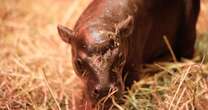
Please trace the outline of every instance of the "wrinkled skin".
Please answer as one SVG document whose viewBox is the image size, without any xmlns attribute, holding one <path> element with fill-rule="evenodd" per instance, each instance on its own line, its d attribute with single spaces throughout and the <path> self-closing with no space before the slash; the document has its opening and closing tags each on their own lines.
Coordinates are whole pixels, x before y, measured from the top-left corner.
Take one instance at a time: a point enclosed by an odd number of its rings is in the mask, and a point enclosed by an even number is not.
<svg viewBox="0 0 208 110">
<path fill-rule="evenodd" d="M 72 48 L 72 60 L 76 74 L 82 79 L 85 84 L 85 93 L 88 100 L 94 105 L 103 97 L 107 95 L 110 90 L 116 90 L 115 96 L 119 97 L 124 89 L 131 86 L 135 80 L 139 80 L 141 71 L 142 64 L 151 62 L 160 57 L 168 55 L 169 53 L 168 49 L 162 37 L 166 35 L 174 51 L 177 58 L 180 59 L 181 57 L 192 58 L 194 51 L 194 44 L 196 36 L 196 24 L 200 7 L 200 0 L 133 0 L 94 0 L 82 14 L 77 22 L 73 31 L 61 25 L 58 26 L 58 31 L 62 39 L 67 43 L 71 44 Z M 126 81 L 123 80 L 126 75 Z"/>
</svg>

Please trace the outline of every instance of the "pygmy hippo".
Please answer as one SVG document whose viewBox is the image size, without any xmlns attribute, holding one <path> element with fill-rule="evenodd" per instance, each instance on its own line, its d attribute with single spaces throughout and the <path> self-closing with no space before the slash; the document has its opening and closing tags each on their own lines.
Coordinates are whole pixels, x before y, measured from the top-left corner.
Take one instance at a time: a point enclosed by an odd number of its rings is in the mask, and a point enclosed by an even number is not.
<svg viewBox="0 0 208 110">
<path fill-rule="evenodd" d="M 157 58 L 169 54 L 169 51 L 164 41 L 163 36 L 166 36 L 178 60 L 182 57 L 188 58 L 192 58 L 194 51 L 194 46 L 196 35 L 196 24 L 200 8 L 200 0 L 93 0 L 81 15 L 76 24 L 73 30 L 58 24 L 58 33 L 64 42 L 71 44 L 72 50 L 72 61 L 75 72 L 82 80 L 85 84 L 85 93 L 88 101 L 90 101 L 94 106 L 100 99 L 108 94 L 110 90 L 116 90 L 115 96 L 119 97 L 126 87 L 130 87 L 134 81 L 138 81 L 141 71 L 142 64 L 154 61 Z"/>
</svg>

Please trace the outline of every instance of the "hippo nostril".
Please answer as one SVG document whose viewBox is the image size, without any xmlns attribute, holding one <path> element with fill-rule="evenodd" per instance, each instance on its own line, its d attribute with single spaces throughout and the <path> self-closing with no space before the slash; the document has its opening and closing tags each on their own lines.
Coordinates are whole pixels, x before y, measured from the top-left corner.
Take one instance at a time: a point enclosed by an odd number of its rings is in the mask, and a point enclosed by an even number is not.
<svg viewBox="0 0 208 110">
<path fill-rule="evenodd" d="M 92 92 L 93 92 L 94 97 L 99 98 L 103 97 L 107 95 L 110 89 L 110 87 L 103 87 L 99 85 L 97 85 Z"/>
<path fill-rule="evenodd" d="M 94 90 L 93 93 L 96 94 L 100 94 L 101 90 L 101 86 L 99 85 L 97 85 Z"/>
<path fill-rule="evenodd" d="M 95 89 L 94 92 L 95 94 L 99 94 L 100 89 L 99 91 L 99 89 Z"/>
</svg>

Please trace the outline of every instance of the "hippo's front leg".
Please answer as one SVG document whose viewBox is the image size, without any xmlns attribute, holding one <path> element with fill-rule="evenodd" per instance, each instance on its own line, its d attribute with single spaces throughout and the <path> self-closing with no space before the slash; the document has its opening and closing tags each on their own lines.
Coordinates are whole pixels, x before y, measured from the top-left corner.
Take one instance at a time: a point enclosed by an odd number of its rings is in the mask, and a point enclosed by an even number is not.
<svg viewBox="0 0 208 110">
<path fill-rule="evenodd" d="M 192 58 L 194 54 L 194 46 L 196 38 L 196 26 L 199 13 L 200 9 L 200 0 L 191 0 L 187 2 L 185 10 L 184 19 L 181 24 L 175 44 L 176 57 L 179 59 L 182 57 L 187 58 Z M 189 2 L 191 1 L 192 1 L 193 2 Z"/>
<path fill-rule="evenodd" d="M 134 82 L 139 80 L 140 78 L 141 67 L 127 66 L 125 66 L 123 72 L 123 76 L 126 88 L 131 88 L 131 87 L 134 83 Z"/>
</svg>

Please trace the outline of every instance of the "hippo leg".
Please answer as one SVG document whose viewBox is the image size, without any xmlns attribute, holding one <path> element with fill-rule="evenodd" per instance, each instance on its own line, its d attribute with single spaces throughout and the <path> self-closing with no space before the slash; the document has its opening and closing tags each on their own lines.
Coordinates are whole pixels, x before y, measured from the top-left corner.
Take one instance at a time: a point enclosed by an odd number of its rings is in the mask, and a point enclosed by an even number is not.
<svg viewBox="0 0 208 110">
<path fill-rule="evenodd" d="M 123 76 L 125 83 L 126 90 L 127 88 L 131 88 L 131 87 L 134 83 L 134 82 L 139 80 L 140 78 L 139 71 L 134 68 L 128 68 L 130 67 L 126 68 L 126 66 L 123 71 Z"/>
<path fill-rule="evenodd" d="M 194 26 L 190 26 L 190 28 L 187 24 L 187 26 L 183 26 L 183 28 L 180 33 L 177 37 L 178 37 L 176 41 L 175 48 L 175 53 L 178 60 L 179 58 L 179 61 L 181 57 L 186 58 L 192 58 L 194 53 L 194 45 L 196 38 L 196 30 Z"/>
<path fill-rule="evenodd" d="M 175 47 L 175 53 L 177 58 L 180 59 L 181 57 L 188 58 L 192 58 L 194 53 L 194 46 L 196 38 L 196 25 L 199 12 L 200 8 L 200 0 L 194 0 L 194 2 L 187 1 L 183 18 L 181 22 L 181 23 L 178 35 L 176 40 Z"/>
</svg>

